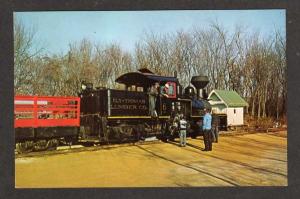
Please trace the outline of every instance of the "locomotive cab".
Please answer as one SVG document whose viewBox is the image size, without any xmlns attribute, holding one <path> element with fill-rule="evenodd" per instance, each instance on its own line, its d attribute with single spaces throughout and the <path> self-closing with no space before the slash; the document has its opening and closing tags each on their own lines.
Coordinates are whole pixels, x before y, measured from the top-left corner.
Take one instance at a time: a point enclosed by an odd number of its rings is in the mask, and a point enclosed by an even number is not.
<svg viewBox="0 0 300 199">
<path fill-rule="evenodd" d="M 143 91 L 146 92 L 150 87 L 156 83 L 158 83 L 160 87 L 160 92 L 162 92 L 164 87 L 167 86 L 168 96 L 170 98 L 176 98 L 177 94 L 177 85 L 179 85 L 178 79 L 175 77 L 170 77 L 157 75 L 151 72 L 150 70 L 146 69 L 141 69 L 136 72 L 132 72 L 126 73 L 122 75 L 115 80 L 117 83 L 124 84 L 126 88 L 134 87 L 138 88 L 139 87 L 143 88 Z"/>
<path fill-rule="evenodd" d="M 178 90 L 177 88 L 179 85 L 178 79 L 175 77 L 170 77 L 157 75 L 147 69 L 141 69 L 136 72 L 132 72 L 126 73 L 117 78 L 116 81 L 117 83 L 124 84 L 126 88 L 133 87 L 131 86 L 138 87 L 142 87 L 145 94 L 145 99 L 149 102 L 149 92 L 154 85 L 157 84 L 160 86 L 157 88 L 157 94 L 155 102 L 155 109 L 157 113 L 157 116 L 167 116 L 171 112 L 172 106 L 172 101 L 176 101 L 178 94 Z M 149 109 L 149 116 L 151 111 Z"/>
</svg>

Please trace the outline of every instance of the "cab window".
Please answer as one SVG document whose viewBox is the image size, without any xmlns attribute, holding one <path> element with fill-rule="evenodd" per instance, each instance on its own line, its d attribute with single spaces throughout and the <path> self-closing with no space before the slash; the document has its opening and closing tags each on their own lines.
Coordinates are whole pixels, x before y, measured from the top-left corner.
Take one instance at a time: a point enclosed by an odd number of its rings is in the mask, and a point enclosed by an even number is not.
<svg viewBox="0 0 300 199">
<path fill-rule="evenodd" d="M 168 91 L 167 89 L 168 94 L 168 98 L 176 98 L 176 83 L 174 82 L 167 82 L 167 83 L 169 86 Z"/>
</svg>

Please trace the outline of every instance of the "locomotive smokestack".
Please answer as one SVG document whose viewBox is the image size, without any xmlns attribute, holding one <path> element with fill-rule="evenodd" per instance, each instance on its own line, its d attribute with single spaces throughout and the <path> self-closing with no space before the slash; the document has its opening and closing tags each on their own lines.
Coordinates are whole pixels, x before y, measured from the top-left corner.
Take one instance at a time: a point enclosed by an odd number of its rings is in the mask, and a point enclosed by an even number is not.
<svg viewBox="0 0 300 199">
<path fill-rule="evenodd" d="M 204 89 L 204 87 L 206 87 L 209 82 L 208 77 L 206 76 L 193 76 L 191 80 L 191 82 L 194 86 L 196 88 L 197 94 L 197 98 L 200 99 L 207 98 L 207 95 Z"/>
</svg>

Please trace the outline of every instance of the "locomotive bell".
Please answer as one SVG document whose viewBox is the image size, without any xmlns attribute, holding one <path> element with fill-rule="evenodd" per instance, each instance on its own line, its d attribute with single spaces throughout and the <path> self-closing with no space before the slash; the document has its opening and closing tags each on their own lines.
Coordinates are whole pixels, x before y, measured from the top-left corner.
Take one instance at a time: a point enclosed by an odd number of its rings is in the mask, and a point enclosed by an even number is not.
<svg viewBox="0 0 300 199">
<path fill-rule="evenodd" d="M 197 98 L 200 99 L 207 98 L 207 95 L 204 89 L 204 87 L 206 87 L 209 82 L 209 80 L 207 76 L 203 76 L 199 75 L 201 76 L 193 76 L 191 80 L 191 82 L 195 87 L 197 91 Z"/>
</svg>

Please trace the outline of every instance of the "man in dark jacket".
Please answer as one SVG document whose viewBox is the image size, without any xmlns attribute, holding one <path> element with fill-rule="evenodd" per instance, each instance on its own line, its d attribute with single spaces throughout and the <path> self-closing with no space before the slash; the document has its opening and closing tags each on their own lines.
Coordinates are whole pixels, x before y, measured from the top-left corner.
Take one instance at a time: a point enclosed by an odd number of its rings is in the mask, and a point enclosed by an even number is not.
<svg viewBox="0 0 300 199">
<path fill-rule="evenodd" d="M 157 82 L 151 86 L 148 91 L 149 97 L 149 111 L 151 116 L 153 117 L 157 117 L 157 113 L 155 108 L 156 104 L 156 100 L 159 93 L 158 94 L 159 83 Z"/>
<path fill-rule="evenodd" d="M 205 149 L 202 150 L 205 151 L 212 151 L 212 137 L 211 132 L 212 128 L 211 130 L 212 122 L 212 117 L 210 113 L 210 111 L 209 109 L 205 109 L 205 114 L 203 120 L 203 134 Z"/>
<path fill-rule="evenodd" d="M 212 113 L 212 132 L 213 142 L 218 143 L 219 127 L 219 117 L 218 115 L 214 113 L 214 110 Z"/>
</svg>

